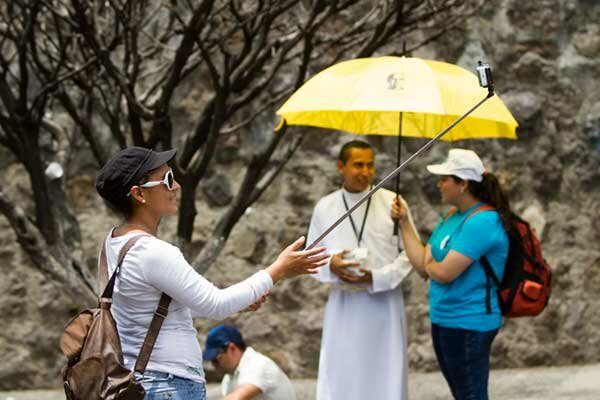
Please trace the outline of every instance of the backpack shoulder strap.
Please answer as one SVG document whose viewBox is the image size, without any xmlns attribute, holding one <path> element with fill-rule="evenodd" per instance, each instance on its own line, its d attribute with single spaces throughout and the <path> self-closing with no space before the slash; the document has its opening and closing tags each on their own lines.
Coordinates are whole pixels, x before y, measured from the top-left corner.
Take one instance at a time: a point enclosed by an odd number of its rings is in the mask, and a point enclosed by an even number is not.
<svg viewBox="0 0 600 400">
<path fill-rule="evenodd" d="M 480 262 L 483 267 L 485 273 L 486 279 L 486 313 L 491 315 L 491 280 L 495 284 L 497 288 L 500 288 L 500 282 L 497 276 L 493 270 L 490 263 L 484 255 L 480 260 Z"/>
<path fill-rule="evenodd" d="M 457 211 L 457 209 L 456 207 L 452 207 L 443 217 L 442 219 L 442 223 L 445 223 L 447 219 Z"/>
<path fill-rule="evenodd" d="M 475 214 L 482 211 L 491 211 L 496 209 L 492 206 L 485 204 L 482 205 L 476 208 L 467 216 L 463 222 L 463 223 Z M 442 220 L 443 224 L 448 219 L 457 211 L 457 207 L 453 207 L 443 216 Z"/>
<path fill-rule="evenodd" d="M 100 297 L 108 300 L 112 299 L 115 282 L 120 270 L 123 261 L 127 253 L 139 239 L 148 235 L 138 235 L 129 239 L 121 249 L 118 257 L 118 261 L 115 270 L 108 281 Z M 102 278 L 103 279 L 108 277 L 108 263 L 105 249 L 106 247 L 106 242 L 104 242 L 102 249 L 98 275 L 100 279 L 100 284 L 103 284 Z"/>
<path fill-rule="evenodd" d="M 484 254 L 479 260 L 484 270 L 486 278 L 486 313 L 491 315 L 491 283 L 494 283 L 499 290 L 501 283 L 494 271 L 490 263 Z M 495 210 L 495 208 L 489 205 L 482 205 L 476 209 L 470 214 L 468 218 L 477 212 L 482 211 L 488 211 Z M 502 300 L 499 295 L 498 297 L 501 309 L 503 308 L 502 304 Z"/>
<path fill-rule="evenodd" d="M 477 213 L 482 211 L 486 211 L 495 210 L 495 208 L 487 204 L 483 204 L 472 211 L 462 220 L 458 226 L 451 235 L 452 236 L 458 234 L 467 220 Z M 445 223 L 448 218 L 457 211 L 457 207 L 452 207 L 443 218 L 442 223 Z"/>
<path fill-rule="evenodd" d="M 465 222 L 471 217 L 477 213 L 479 212 L 486 211 L 494 211 L 496 210 L 493 206 L 486 204 L 484 204 L 476 208 L 469 214 L 465 220 Z"/>
<path fill-rule="evenodd" d="M 108 266 L 106 254 L 106 248 L 108 237 L 102 244 L 99 261 L 97 274 L 98 288 L 99 293 L 103 291 L 107 284 L 109 279 L 108 274 Z"/>
<path fill-rule="evenodd" d="M 168 308 L 171 301 L 171 297 L 163 292 L 160 299 L 159 304 L 155 312 L 142 346 L 134 367 L 134 372 L 144 373 L 157 338 L 162 325 L 168 314 Z"/>
</svg>

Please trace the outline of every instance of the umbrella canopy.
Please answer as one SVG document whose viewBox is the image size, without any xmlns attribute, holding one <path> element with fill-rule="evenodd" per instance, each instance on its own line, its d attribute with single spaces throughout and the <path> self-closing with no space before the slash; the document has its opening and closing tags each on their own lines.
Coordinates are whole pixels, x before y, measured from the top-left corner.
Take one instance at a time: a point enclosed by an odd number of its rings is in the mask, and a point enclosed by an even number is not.
<svg viewBox="0 0 600 400">
<path fill-rule="evenodd" d="M 348 131 L 359 134 L 372 134 L 432 138 L 487 94 L 487 89 L 480 87 L 476 75 L 454 64 L 408 57 L 377 57 L 349 60 L 332 66 L 317 74 L 296 91 L 277 112 L 288 125 L 304 125 Z M 518 124 L 501 100 L 495 95 L 444 136 L 443 140 L 454 140 L 497 137 L 516 138 L 515 131 Z"/>
</svg>

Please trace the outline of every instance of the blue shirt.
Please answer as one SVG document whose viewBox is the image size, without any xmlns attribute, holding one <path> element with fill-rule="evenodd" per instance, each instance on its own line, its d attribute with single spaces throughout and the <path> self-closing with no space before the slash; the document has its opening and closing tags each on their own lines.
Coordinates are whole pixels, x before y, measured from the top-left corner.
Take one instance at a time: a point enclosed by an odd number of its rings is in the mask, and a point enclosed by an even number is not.
<svg viewBox="0 0 600 400">
<path fill-rule="evenodd" d="M 489 210 L 480 211 L 466 219 L 469 214 L 483 203 L 479 203 L 464 212 L 455 211 L 446 221 L 440 221 L 429 239 L 432 255 L 436 261 L 441 262 L 449 251 L 453 250 L 474 260 L 472 264 L 454 280 L 445 284 L 431 280 L 429 291 L 430 318 L 432 322 L 443 327 L 483 331 L 496 329 L 501 326 L 502 318 L 497 297 L 497 287 L 491 282 L 491 314 L 487 314 L 485 305 L 486 293 L 486 279 L 484 269 L 478 260 L 485 255 L 499 280 L 503 277 L 505 264 L 508 253 L 508 238 L 504 230 L 498 212 Z"/>
</svg>

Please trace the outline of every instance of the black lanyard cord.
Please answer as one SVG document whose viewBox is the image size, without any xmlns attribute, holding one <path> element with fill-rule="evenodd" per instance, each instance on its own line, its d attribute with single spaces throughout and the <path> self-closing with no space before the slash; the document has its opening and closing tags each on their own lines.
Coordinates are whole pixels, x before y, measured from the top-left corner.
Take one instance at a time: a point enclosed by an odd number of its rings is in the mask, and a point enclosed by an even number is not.
<svg viewBox="0 0 600 400">
<path fill-rule="evenodd" d="M 356 226 L 353 219 L 351 214 L 348 216 L 351 223 L 352 228 L 357 238 L 358 243 L 358 247 L 360 247 L 361 242 L 364 231 L 369 210 L 371 201 L 370 197 L 367 202 L 366 208 L 361 227 L 360 232 L 361 233 L 357 232 Z M 342 188 L 342 198 L 347 212 L 349 209 L 344 193 Z"/>
</svg>

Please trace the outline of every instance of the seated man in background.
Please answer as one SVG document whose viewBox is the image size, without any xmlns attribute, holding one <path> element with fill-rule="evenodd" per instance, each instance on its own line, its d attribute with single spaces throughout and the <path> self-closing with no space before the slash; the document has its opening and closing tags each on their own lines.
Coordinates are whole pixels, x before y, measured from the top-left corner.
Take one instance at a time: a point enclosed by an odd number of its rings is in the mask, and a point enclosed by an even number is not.
<svg viewBox="0 0 600 400">
<path fill-rule="evenodd" d="M 257 352 L 253 348 L 246 345 L 238 329 L 227 325 L 218 325 L 208 333 L 206 344 L 203 354 L 203 360 L 212 362 L 215 369 L 226 374 L 223 379 L 221 389 L 224 400 L 245 400 L 249 399 L 262 400 L 295 400 L 295 393 L 292 385 L 285 373 L 269 358 Z"/>
</svg>

